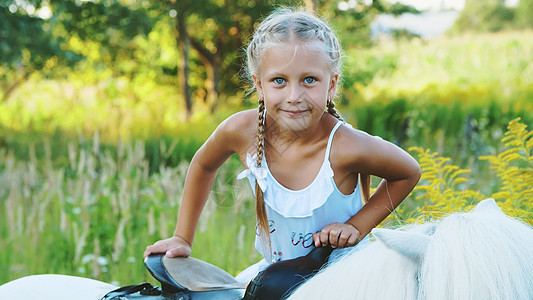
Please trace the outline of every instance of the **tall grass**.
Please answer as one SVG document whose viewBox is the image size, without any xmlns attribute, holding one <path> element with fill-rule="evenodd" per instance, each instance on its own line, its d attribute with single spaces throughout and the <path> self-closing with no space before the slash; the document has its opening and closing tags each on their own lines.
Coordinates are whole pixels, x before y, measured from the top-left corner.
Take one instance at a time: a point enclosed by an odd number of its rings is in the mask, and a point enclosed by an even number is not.
<svg viewBox="0 0 533 300">
<path fill-rule="evenodd" d="M 157 172 L 151 173 L 142 142 L 119 142 L 115 154 L 110 151 L 102 151 L 96 134 L 91 143 L 83 146 L 72 141 L 68 146 L 68 164 L 63 167 L 54 167 L 51 158 L 51 145 L 44 143 L 44 157 L 37 159 L 35 146 L 30 147 L 28 160 L 17 159 L 13 152 L 0 149 L 0 270 L 0 283 L 30 274 L 47 273 L 69 274 L 124 284 L 140 282 L 149 278 L 142 265 L 142 253 L 145 247 L 159 239 L 171 236 L 175 226 L 184 179 L 188 165 L 185 161 L 175 167 L 160 166 Z M 238 162 L 231 160 L 224 167 L 217 178 L 216 186 L 207 204 L 199 225 L 199 229 L 193 250 L 193 255 L 219 266 L 234 274 L 259 259 L 253 245 L 255 217 L 250 202 L 250 193 L 242 184 L 233 182 Z M 170 156 L 170 148 L 162 140 L 159 149 L 163 158 Z"/>
</svg>

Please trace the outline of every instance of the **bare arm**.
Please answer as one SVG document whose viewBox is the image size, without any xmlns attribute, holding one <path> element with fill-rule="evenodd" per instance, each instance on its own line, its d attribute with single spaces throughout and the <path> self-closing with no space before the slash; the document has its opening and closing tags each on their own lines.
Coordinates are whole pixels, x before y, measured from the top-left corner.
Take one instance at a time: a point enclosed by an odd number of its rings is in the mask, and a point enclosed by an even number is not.
<svg viewBox="0 0 533 300">
<path fill-rule="evenodd" d="M 316 246 L 330 244 L 334 247 L 346 247 L 355 245 L 361 240 L 375 227 L 379 224 L 407 197 L 419 180 L 421 172 L 419 165 L 409 154 L 393 144 L 361 132 L 358 132 L 351 137 L 350 136 L 339 139 L 343 145 L 342 149 L 355 149 L 348 151 L 340 151 L 338 159 L 342 160 L 348 170 L 353 170 L 357 173 L 373 175 L 384 178 L 363 208 L 345 223 L 332 223 L 314 236 Z"/>
<path fill-rule="evenodd" d="M 152 253 L 166 253 L 167 256 L 190 256 L 191 249 L 200 215 L 206 203 L 218 170 L 223 163 L 228 159 L 230 155 L 240 150 L 246 137 L 242 134 L 242 130 L 236 130 L 237 125 L 242 125 L 242 113 L 231 117 L 220 125 L 196 153 L 192 160 L 187 173 L 177 224 L 173 237 L 163 240 L 157 242 L 153 245 L 147 247 L 144 253 L 144 258 Z"/>
<path fill-rule="evenodd" d="M 359 212 L 347 221 L 359 231 L 358 241 L 368 234 L 375 227 L 383 221 L 410 193 L 419 181 L 421 174 L 421 170 L 415 159 L 411 157 L 408 153 L 391 143 L 372 137 L 372 140 L 365 149 L 359 163 L 361 173 L 373 175 L 383 178 L 377 189 Z"/>
</svg>

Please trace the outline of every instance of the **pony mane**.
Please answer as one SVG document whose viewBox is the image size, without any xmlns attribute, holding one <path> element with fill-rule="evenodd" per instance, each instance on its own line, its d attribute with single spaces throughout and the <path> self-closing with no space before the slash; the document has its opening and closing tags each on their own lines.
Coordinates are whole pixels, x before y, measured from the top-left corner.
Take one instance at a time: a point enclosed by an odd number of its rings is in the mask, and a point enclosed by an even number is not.
<svg viewBox="0 0 533 300">
<path fill-rule="evenodd" d="M 377 239 L 361 250 L 351 251 L 332 262 L 330 261 L 327 266 L 301 286 L 291 295 L 288 299 L 410 299 L 416 299 L 418 289 L 417 284 L 418 262 L 392 249 L 381 240 Z M 397 230 L 407 229 L 411 232 L 418 233 L 432 232 L 432 224 L 409 224 Z"/>
<path fill-rule="evenodd" d="M 420 287 L 417 299 L 533 299 L 533 229 L 525 223 L 507 216 L 501 212 L 480 211 L 476 209 L 473 213 L 455 213 L 443 219 L 431 239 L 422 265 L 419 274 Z"/>
</svg>

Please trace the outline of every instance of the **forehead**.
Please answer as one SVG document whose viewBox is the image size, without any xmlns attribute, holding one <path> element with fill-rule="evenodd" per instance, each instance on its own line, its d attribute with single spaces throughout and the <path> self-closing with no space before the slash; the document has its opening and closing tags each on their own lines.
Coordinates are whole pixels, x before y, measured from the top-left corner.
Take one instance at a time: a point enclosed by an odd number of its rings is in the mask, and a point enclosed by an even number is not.
<svg viewBox="0 0 533 300">
<path fill-rule="evenodd" d="M 311 42 L 289 42 L 271 46 L 266 49 L 261 60 L 260 73 L 265 75 L 274 72 L 280 73 L 291 72 L 317 72 L 330 74 L 332 71 L 332 67 L 326 54 L 323 49 L 323 43 L 320 41 L 315 41 Z"/>
</svg>

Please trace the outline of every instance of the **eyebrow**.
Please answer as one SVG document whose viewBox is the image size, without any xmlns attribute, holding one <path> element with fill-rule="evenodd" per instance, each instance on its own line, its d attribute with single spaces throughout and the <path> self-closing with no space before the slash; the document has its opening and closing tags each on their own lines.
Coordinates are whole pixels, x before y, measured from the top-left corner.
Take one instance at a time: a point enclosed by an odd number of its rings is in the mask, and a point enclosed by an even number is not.
<svg viewBox="0 0 533 300">
<path fill-rule="evenodd" d="M 319 72 L 311 71 L 301 72 L 302 77 L 316 77 L 318 78 L 323 76 L 324 75 Z M 286 73 L 278 72 L 271 72 L 273 73 L 269 73 L 265 74 L 265 77 L 270 79 L 272 78 L 283 77 L 287 77 L 287 75 Z"/>
</svg>

